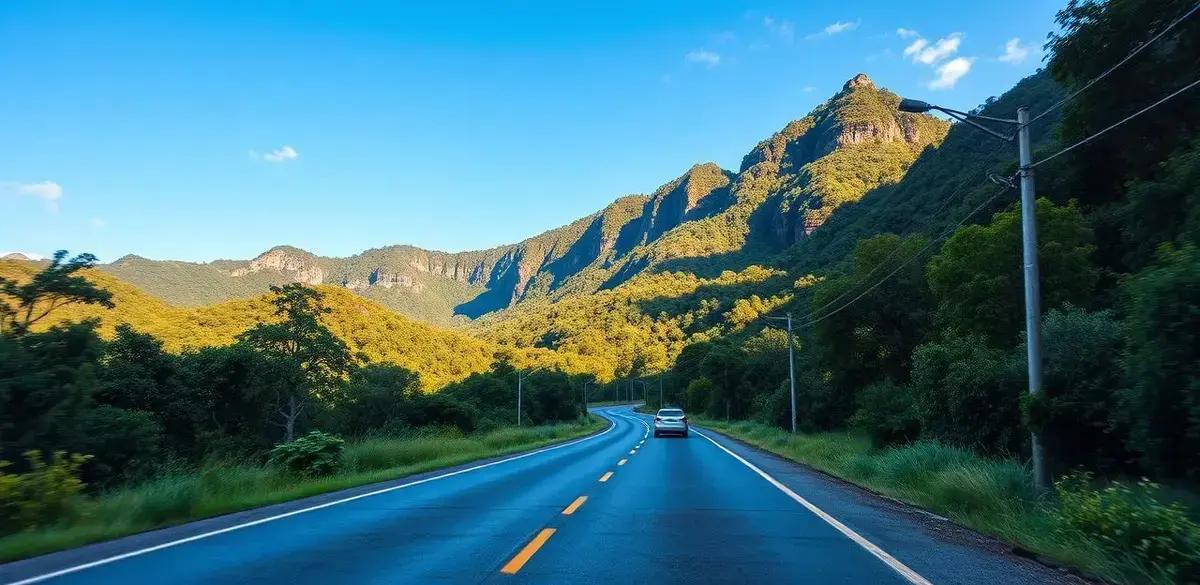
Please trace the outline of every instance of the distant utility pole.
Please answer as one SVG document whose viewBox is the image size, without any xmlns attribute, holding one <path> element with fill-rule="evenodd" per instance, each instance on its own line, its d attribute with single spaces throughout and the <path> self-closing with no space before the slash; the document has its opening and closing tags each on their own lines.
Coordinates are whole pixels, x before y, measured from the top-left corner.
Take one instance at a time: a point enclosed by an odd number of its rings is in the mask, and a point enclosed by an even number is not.
<svg viewBox="0 0 1200 585">
<path fill-rule="evenodd" d="M 587 390 L 588 386 L 591 382 L 586 380 L 583 385 L 582 397 L 583 401 L 583 414 L 585 421 L 590 419 L 587 403 L 588 403 L 587 396 Z"/>
<path fill-rule="evenodd" d="M 663 389 L 662 374 L 661 371 L 658 375 L 659 397 L 659 406 L 660 408 L 664 406 L 663 399 Z"/>
<path fill-rule="evenodd" d="M 517 425 L 521 427 L 521 413 L 522 391 L 522 381 L 523 375 L 522 371 L 518 370 L 518 385 L 517 408 Z"/>
<path fill-rule="evenodd" d="M 1012 142 L 1014 138 L 1018 141 L 1019 176 L 1021 195 L 1022 241 L 1027 358 L 1028 393 L 1037 396 L 1042 390 L 1043 374 L 1041 329 L 1040 280 L 1038 256 L 1035 188 L 1032 167 L 1032 149 L 1029 128 L 1030 119 L 1028 107 L 1018 107 L 1016 120 L 977 115 L 945 108 L 914 99 L 902 99 L 898 107 L 901 112 L 920 113 L 937 110 L 1002 140 Z M 1031 460 L 1035 485 L 1040 489 L 1049 488 L 1049 477 L 1044 449 L 1038 433 L 1035 429 L 1031 434 Z M 974 121 L 982 120 L 1016 126 L 1016 135 L 1003 134 Z"/>
<path fill-rule="evenodd" d="M 764 319 L 768 319 L 786 321 L 786 329 L 788 340 L 788 354 L 789 374 L 791 417 L 791 432 L 796 434 L 796 400 L 794 366 L 794 351 L 792 322 L 792 315 L 789 311 L 785 317 L 778 317 L 768 316 Z"/>
</svg>

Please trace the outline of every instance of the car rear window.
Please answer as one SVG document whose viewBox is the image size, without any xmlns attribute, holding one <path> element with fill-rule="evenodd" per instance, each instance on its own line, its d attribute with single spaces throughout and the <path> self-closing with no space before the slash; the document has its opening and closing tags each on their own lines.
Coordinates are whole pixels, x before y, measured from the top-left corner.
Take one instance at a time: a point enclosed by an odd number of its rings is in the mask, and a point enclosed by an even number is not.
<svg viewBox="0 0 1200 585">
<path fill-rule="evenodd" d="M 658 412 L 658 416 L 663 416 L 676 417 L 683 416 L 683 411 L 678 409 L 663 409 Z"/>
</svg>

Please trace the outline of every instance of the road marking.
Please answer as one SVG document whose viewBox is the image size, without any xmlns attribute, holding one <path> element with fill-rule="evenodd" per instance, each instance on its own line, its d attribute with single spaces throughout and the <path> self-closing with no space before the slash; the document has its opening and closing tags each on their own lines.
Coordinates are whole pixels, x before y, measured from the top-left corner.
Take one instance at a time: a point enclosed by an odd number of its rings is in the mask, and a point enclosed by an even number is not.
<svg viewBox="0 0 1200 585">
<path fill-rule="evenodd" d="M 507 574 L 516 574 L 530 559 L 548 540 L 556 531 L 554 528 L 546 528 L 541 531 L 515 556 L 506 564 L 502 567 L 501 572 Z"/>
<path fill-rule="evenodd" d="M 579 496 L 567 507 L 562 511 L 562 515 L 571 515 L 580 507 L 586 502 L 588 496 Z"/>
<path fill-rule="evenodd" d="M 610 420 L 610 426 L 600 433 L 579 439 L 502 459 L 434 476 L 360 494 L 227 527 L 108 557 L 17 581 L 11 582 L 5 585 L 28 585 L 126 559 L 238 530 L 369 497 L 447 478 L 490 467 L 593 440 L 607 434 L 615 428 L 615 422 Z"/>
<path fill-rule="evenodd" d="M 623 466 L 627 461 L 627 459 L 622 459 L 618 462 L 618 466 Z"/>
<path fill-rule="evenodd" d="M 636 449 L 629 451 L 630 456 L 636 454 Z"/>
<path fill-rule="evenodd" d="M 693 430 L 699 435 L 765 479 L 775 487 L 869 552 L 898 573 L 913 585 L 932 585 L 930 582 L 882 549 L 813 504 L 756 466 L 703 433 Z"/>
<path fill-rule="evenodd" d="M 599 478 L 599 482 L 606 482 L 610 479 L 613 474 L 613 472 L 612 471 L 608 471 L 603 475 Z"/>
</svg>

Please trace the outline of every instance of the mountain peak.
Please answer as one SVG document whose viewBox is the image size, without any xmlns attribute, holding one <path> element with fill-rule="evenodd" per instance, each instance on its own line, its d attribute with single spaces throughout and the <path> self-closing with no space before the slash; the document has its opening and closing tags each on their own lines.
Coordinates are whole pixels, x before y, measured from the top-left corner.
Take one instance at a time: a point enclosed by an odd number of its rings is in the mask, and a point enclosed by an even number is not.
<svg viewBox="0 0 1200 585">
<path fill-rule="evenodd" d="M 875 87 L 871 79 L 865 73 L 859 73 L 845 83 L 843 90 L 849 90 L 860 87 L 864 87 L 874 89 Z"/>
</svg>

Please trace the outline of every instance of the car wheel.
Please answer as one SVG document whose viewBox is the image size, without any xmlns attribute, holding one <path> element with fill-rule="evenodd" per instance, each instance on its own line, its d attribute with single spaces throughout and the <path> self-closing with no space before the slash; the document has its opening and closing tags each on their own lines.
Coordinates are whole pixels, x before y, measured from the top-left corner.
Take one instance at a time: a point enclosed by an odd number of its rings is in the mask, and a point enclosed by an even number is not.
<svg viewBox="0 0 1200 585">
<path fill-rule="evenodd" d="M 656 438 L 660 438 L 660 433 L 657 431 L 654 432 L 654 437 Z"/>
</svg>

